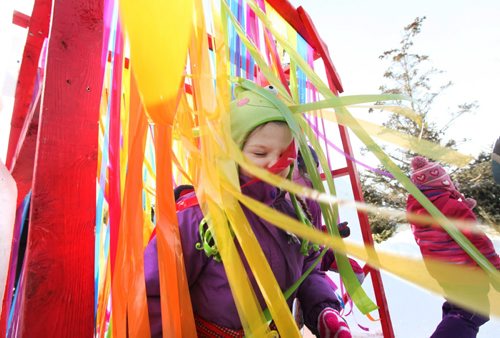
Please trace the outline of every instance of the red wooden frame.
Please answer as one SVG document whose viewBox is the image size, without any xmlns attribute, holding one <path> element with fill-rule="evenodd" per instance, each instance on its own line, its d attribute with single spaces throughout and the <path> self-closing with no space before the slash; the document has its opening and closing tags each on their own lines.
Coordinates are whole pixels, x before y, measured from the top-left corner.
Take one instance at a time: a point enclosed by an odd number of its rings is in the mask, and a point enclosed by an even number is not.
<svg viewBox="0 0 500 338">
<path fill-rule="evenodd" d="M 267 0 L 270 5 L 284 18 L 288 21 L 291 25 L 308 43 L 322 59 L 324 63 L 330 89 L 336 94 L 343 91 L 343 88 L 339 77 L 330 57 L 327 47 L 321 39 L 312 21 L 307 13 L 302 7 L 294 8 L 288 1 L 278 0 Z M 346 159 L 347 167 L 331 171 L 334 177 L 349 175 L 351 185 L 355 201 L 363 201 L 363 195 L 358 173 L 355 163 L 351 159 L 353 154 L 347 128 L 339 124 L 339 129 L 344 152 L 349 156 Z M 370 272 L 377 304 L 379 307 L 379 314 L 383 333 L 385 338 L 393 338 L 395 337 L 389 310 L 381 276 L 380 271 L 369 267 Z M 373 247 L 373 240 L 370 226 L 367 215 L 358 211 L 358 215 L 364 244 Z"/>
<path fill-rule="evenodd" d="M 30 16 L 27 15 L 21 12 L 14 10 L 12 23 L 19 26 L 23 28 L 28 28 L 30 25 Z"/>
<path fill-rule="evenodd" d="M 18 79 L 15 95 L 15 99 L 11 123 L 9 142 L 6 159 L 6 165 L 11 171 L 13 156 L 18 147 L 18 143 L 25 120 L 33 100 L 33 94 L 40 54 L 43 46 L 44 41 L 48 34 L 52 4 L 52 0 L 35 0 L 32 15 L 29 21 L 29 28 Z M 16 13 L 13 18 L 16 23 Z"/>
<path fill-rule="evenodd" d="M 26 119 L 22 132 L 20 136 L 22 139 L 19 143 L 20 147 L 16 152 L 16 156 L 11 173 L 16 182 L 18 192 L 16 205 L 20 206 L 21 202 L 25 197 L 31 188 L 32 180 L 33 176 L 34 160 L 36 152 L 36 141 L 38 133 L 38 126 L 40 107 L 40 96 L 37 96 L 35 103 Z M 0 336 L 5 337 L 6 324 L 7 320 L 7 314 L 11 308 L 13 289 L 0 290 L 0 292 L 4 292 L 3 301 L 0 308 L 2 316 L 0 318 Z M 17 250 L 12 250 L 10 254 L 10 261 L 11 267 L 17 260 Z M 8 281 L 15 273 L 15 268 L 8 271 Z"/>
<path fill-rule="evenodd" d="M 54 2 L 54 8 L 43 102 L 32 100 L 39 57 L 48 32 L 52 6 L 52 0 L 36 0 L 31 17 L 18 12 L 14 13 L 13 22 L 29 29 L 16 91 L 6 165 L 12 170 L 21 189 L 19 195 L 21 199 L 29 188 L 33 189 L 30 229 L 25 264 L 25 287 L 20 292 L 21 302 L 19 328 L 21 336 L 48 337 L 86 337 L 93 335 L 94 311 L 93 267 L 95 207 L 95 181 L 97 150 L 97 124 L 102 82 L 100 59 L 102 47 L 102 0 Z M 342 92 L 343 88 L 326 46 L 320 38 L 310 18 L 302 7 L 296 9 L 286 0 L 266 0 L 315 50 L 315 58 L 321 57 L 324 61 L 330 88 L 334 93 Z M 394 334 L 379 270 L 370 269 L 385 338 L 393 338 Z M 347 167 L 333 171 L 334 177 L 349 175 L 355 199 L 362 202 L 362 192 L 355 164 L 347 158 Z M 358 213 L 365 244 L 373 246 L 372 236 L 366 214 Z M 347 129 L 339 125 L 344 152 L 353 156 Z M 6 314 L 4 306 L 0 326 L 0 335 L 4 335 Z"/>
<path fill-rule="evenodd" d="M 98 115 L 102 88 L 101 66 L 103 3 L 98 0 L 81 1 L 73 0 L 54 2 L 45 78 L 34 164 L 28 163 L 32 155 L 33 137 L 28 132 L 26 137 L 21 137 L 23 128 L 29 131 L 37 122 L 35 109 L 31 119 L 26 117 L 32 98 L 38 60 L 44 39 L 47 35 L 52 3 L 46 0 L 36 0 L 29 31 L 35 36 L 28 34 L 17 90 L 9 147 L 8 160 L 12 169 L 27 170 L 26 166 L 33 168 L 32 195 L 28 241 L 23 276 L 25 284 L 18 294 L 21 301 L 18 311 L 18 335 L 24 337 L 92 337 L 94 329 L 94 282 L 95 177 L 97 168 Z M 5 320 L 6 312 L 2 312 L 2 319 Z M 24 186 L 27 182 L 18 182 Z"/>
</svg>

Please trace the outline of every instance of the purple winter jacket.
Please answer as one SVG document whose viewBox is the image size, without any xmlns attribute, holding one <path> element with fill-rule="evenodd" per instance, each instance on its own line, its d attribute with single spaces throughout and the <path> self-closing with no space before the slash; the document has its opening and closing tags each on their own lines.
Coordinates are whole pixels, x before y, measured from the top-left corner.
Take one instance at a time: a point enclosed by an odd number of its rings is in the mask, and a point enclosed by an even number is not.
<svg viewBox="0 0 500 338">
<path fill-rule="evenodd" d="M 222 263 L 206 256 L 204 252 L 195 248 L 196 243 L 200 241 L 198 227 L 203 217 L 200 207 L 196 205 L 178 212 L 177 214 L 185 264 L 194 314 L 206 320 L 231 329 L 241 329 L 241 324 Z M 320 252 L 314 252 L 306 257 L 300 253 L 300 244 L 283 231 L 257 216 L 244 206 L 242 207 L 280 287 L 284 291 L 294 283 L 316 259 Z M 316 267 L 301 285 L 296 293 L 287 300 L 290 308 L 295 297 L 299 298 L 303 310 L 305 323 L 315 334 L 318 315 L 325 307 L 340 308 L 340 304 L 332 288 L 325 278 L 325 274 Z M 156 236 L 148 245 L 145 251 L 145 274 L 150 324 L 152 337 L 161 337 L 160 295 Z M 277 188 L 260 181 L 241 189 L 244 194 L 264 203 L 279 211 L 296 218 L 292 205 Z M 253 276 L 250 271 L 250 279 L 263 309 L 267 307 L 258 288 Z M 319 213 L 315 211 L 313 223 L 319 228 L 321 217 Z M 241 249 L 235 239 L 240 254 Z M 190 193 L 183 198 L 189 198 Z"/>
</svg>

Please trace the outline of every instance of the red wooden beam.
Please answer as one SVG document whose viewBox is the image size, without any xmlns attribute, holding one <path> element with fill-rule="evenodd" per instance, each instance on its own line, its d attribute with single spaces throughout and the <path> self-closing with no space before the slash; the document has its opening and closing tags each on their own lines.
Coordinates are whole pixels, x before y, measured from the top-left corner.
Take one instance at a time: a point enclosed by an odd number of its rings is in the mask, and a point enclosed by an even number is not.
<svg viewBox="0 0 500 338">
<path fill-rule="evenodd" d="M 265 0 L 270 5 L 279 13 L 281 17 L 287 21 L 296 32 L 300 34 L 302 38 L 312 46 L 311 42 L 312 40 L 310 34 L 306 30 L 300 17 L 297 11 L 288 1 L 284 0 Z"/>
<path fill-rule="evenodd" d="M 13 15 L 13 19 L 12 23 L 19 26 L 23 28 L 28 28 L 30 24 L 30 16 L 27 15 L 18 11 L 14 10 Z"/>
<path fill-rule="evenodd" d="M 18 192 L 16 205 L 19 207 L 24 198 L 31 188 L 33 175 L 34 161 L 36 150 L 36 143 L 37 137 L 40 106 L 39 95 L 35 106 L 31 109 L 30 113 L 25 122 L 26 122 L 22 132 L 20 146 L 16 152 L 13 168 L 11 173 L 15 180 Z M 12 288 L 6 288 L 0 310 L 1 315 L 0 322 L 0 336 L 5 337 L 6 324 L 12 302 L 12 296 L 13 292 Z M 8 281 L 13 280 L 17 258 L 13 255 L 17 255 L 18 251 L 15 247 L 20 247 L 17 241 L 17 246 L 13 244 L 13 248 L 10 253 L 10 266 L 14 266 L 14 269 L 9 269 L 8 274 Z"/>
<path fill-rule="evenodd" d="M 18 193 L 17 205 L 19 206 L 28 192 L 31 190 L 32 184 L 34 166 L 38 133 L 40 106 L 40 91 L 35 99 L 35 102 L 25 120 L 25 123 L 19 138 L 18 146 L 14 155 L 13 159 L 11 172 L 17 183 Z"/>
<path fill-rule="evenodd" d="M 336 94 L 344 91 L 338 74 L 330 57 L 327 47 L 321 39 L 311 19 L 305 10 L 301 7 L 295 9 L 288 1 L 280 0 L 266 0 L 308 43 L 323 60 L 328 79 L 330 89 Z M 383 333 L 385 338 L 395 338 L 384 288 L 379 270 L 368 267 L 372 275 L 372 280 L 375 291 L 376 300 L 379 307 L 379 312 Z M 334 177 L 349 175 L 355 201 L 363 201 L 362 191 L 356 166 L 354 162 L 346 158 L 347 163 L 347 167 L 331 171 Z M 361 212 L 358 212 L 364 243 L 370 246 L 374 245 L 371 231 L 367 215 Z M 344 152 L 352 157 L 353 154 L 347 130 L 344 126 L 339 125 L 339 128 L 344 149 Z"/>
<path fill-rule="evenodd" d="M 343 176 L 349 175 L 349 171 L 347 167 L 342 168 L 336 169 L 331 171 L 331 174 L 333 178 L 337 178 Z M 325 180 L 326 178 L 325 174 L 321 172 L 320 176 L 322 180 Z"/>
<path fill-rule="evenodd" d="M 19 337 L 92 337 L 94 328 L 94 290 L 93 285 L 94 259 L 95 194 L 98 140 L 98 115 L 102 87 L 101 56 L 103 33 L 103 2 L 99 0 L 69 0 L 54 2 L 54 6 L 48 53 L 44 93 L 42 97 L 39 133 L 35 165 L 28 240 L 25 260 L 24 287 L 20 291 L 21 303 L 19 307 Z"/>
<path fill-rule="evenodd" d="M 310 17 L 305 10 L 301 7 L 297 8 L 297 12 L 302 21 L 306 31 L 308 32 L 311 38 L 308 42 L 319 54 L 323 60 L 325 66 L 325 70 L 328 76 L 329 85 L 331 90 L 336 94 L 343 92 L 343 88 L 341 83 L 340 78 L 334 66 L 329 54 L 327 47 L 321 39 Z"/>
<path fill-rule="evenodd" d="M 325 68 L 327 68 L 327 72 L 334 77 L 333 83 L 335 89 L 339 92 L 344 92 L 338 75 L 335 68 L 332 63 L 326 46 L 320 38 L 306 11 L 300 6 L 296 9 L 286 0 L 266 0 L 266 2 L 274 8 L 291 26 L 314 50 L 314 59 L 322 57 L 325 63 Z M 329 60 L 328 66 L 327 64 L 327 60 Z"/>
<path fill-rule="evenodd" d="M 395 337 L 387 301 L 380 271 L 368 266 L 370 272 L 377 304 L 379 306 L 379 310 L 378 310 L 384 338 L 393 338 Z M 353 192 L 354 200 L 362 202 L 364 201 L 362 190 L 357 169 L 355 163 L 349 159 L 353 157 L 353 153 L 347 129 L 344 125 L 339 125 L 339 129 L 344 151 L 348 156 L 346 156 L 347 167 L 349 170 L 350 181 Z M 357 213 L 359 218 L 362 235 L 365 245 L 372 247 L 374 246 L 373 238 L 367 214 L 359 211 Z"/>
<path fill-rule="evenodd" d="M 15 95 L 15 99 L 12 117 L 6 161 L 6 166 L 12 170 L 12 158 L 16 149 L 20 134 L 24 124 L 24 121 L 33 101 L 33 94 L 39 59 L 45 38 L 48 36 L 49 23 L 50 19 L 52 4 L 52 0 L 35 0 L 33 11 L 29 23 L 29 28 L 18 79 Z"/>
</svg>

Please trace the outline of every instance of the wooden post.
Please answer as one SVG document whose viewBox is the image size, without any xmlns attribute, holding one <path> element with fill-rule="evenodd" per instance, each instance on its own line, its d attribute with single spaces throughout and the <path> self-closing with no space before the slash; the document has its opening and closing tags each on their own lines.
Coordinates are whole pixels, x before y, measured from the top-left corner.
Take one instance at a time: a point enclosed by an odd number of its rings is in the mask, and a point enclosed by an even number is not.
<svg viewBox="0 0 500 338">
<path fill-rule="evenodd" d="M 18 311 L 19 337 L 92 337 L 94 328 L 94 289 L 93 285 L 94 257 L 95 198 L 98 139 L 98 114 L 102 88 L 101 59 L 103 19 L 103 2 L 98 0 L 78 1 L 79 0 L 54 1 L 43 96 L 41 104 L 37 149 L 34 167 L 31 208 L 28 241 L 25 259 L 24 287 L 20 292 L 21 301 Z"/>
<path fill-rule="evenodd" d="M 29 28 L 20 69 L 16 89 L 14 106 L 11 121 L 11 125 L 7 155 L 6 160 L 6 167 L 12 170 L 13 163 L 13 157 L 16 151 L 19 147 L 18 143 L 23 126 L 25 123 L 26 116 L 33 104 L 33 94 L 35 86 L 39 59 L 45 38 L 47 39 L 52 5 L 52 0 L 35 0 L 31 18 L 29 20 Z M 19 14 L 14 13 L 13 20 L 14 24 L 19 24 Z"/>
<path fill-rule="evenodd" d="M 298 8 L 298 12 L 314 44 L 311 46 L 317 50 L 324 62 L 329 85 L 331 90 L 336 94 L 341 83 L 330 58 L 326 47 L 320 38 L 308 14 L 302 8 Z M 370 272 L 377 304 L 379 307 L 379 314 L 384 338 L 393 338 L 395 337 L 387 301 L 380 272 L 379 270 L 369 267 Z M 346 158 L 347 168 L 353 193 L 354 199 L 361 202 L 363 201 L 363 195 L 358 173 L 355 163 L 351 160 L 353 154 L 347 128 L 342 125 L 338 125 L 343 147 L 344 153 L 347 154 Z M 367 215 L 365 213 L 358 211 L 358 215 L 363 239 L 365 245 L 372 247 L 374 246 L 371 230 Z"/>
</svg>

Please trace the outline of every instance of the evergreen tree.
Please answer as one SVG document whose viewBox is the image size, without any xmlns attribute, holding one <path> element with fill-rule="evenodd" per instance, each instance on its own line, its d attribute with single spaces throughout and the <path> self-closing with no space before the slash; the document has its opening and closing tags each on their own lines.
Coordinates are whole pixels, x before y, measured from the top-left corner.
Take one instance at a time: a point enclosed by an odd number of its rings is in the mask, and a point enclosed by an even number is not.
<svg viewBox="0 0 500 338">
<path fill-rule="evenodd" d="M 474 211 L 478 217 L 480 223 L 492 225 L 494 230 L 500 233 L 500 185 L 495 183 L 491 168 L 492 163 L 490 154 L 481 153 L 476 160 L 467 166 L 458 170 L 452 175 L 452 179 L 458 183 L 460 192 L 466 196 L 476 199 L 477 205 Z"/>
<path fill-rule="evenodd" d="M 383 126 L 417 138 L 426 140 L 449 147 L 453 147 L 458 143 L 454 140 L 445 141 L 446 131 L 452 125 L 455 120 L 464 114 L 474 111 L 477 107 L 477 103 L 463 103 L 458 105 L 455 110 L 450 113 L 448 121 L 443 125 L 438 125 L 429 119 L 434 102 L 446 89 L 452 85 L 451 81 L 439 82 L 438 78 L 443 71 L 435 68 L 431 65 L 429 56 L 414 51 L 414 40 L 421 30 L 425 17 L 417 17 L 414 21 L 405 27 L 403 37 L 398 47 L 384 52 L 378 57 L 382 60 L 389 62 L 389 66 L 383 75 L 384 83 L 380 88 L 382 93 L 402 94 L 410 98 L 410 106 L 416 115 L 413 119 L 405 115 L 390 112 Z M 389 207 L 404 209 L 405 205 L 407 192 L 396 180 L 370 172 L 365 172 L 362 177 L 362 182 L 365 200 L 369 203 Z M 369 215 L 371 225 L 375 240 L 381 241 L 391 236 L 395 229 L 396 221 L 391 221 L 384 217 Z M 391 146 L 385 146 L 384 149 L 391 159 L 407 174 L 409 173 L 411 159 L 415 154 L 407 150 Z"/>
</svg>

